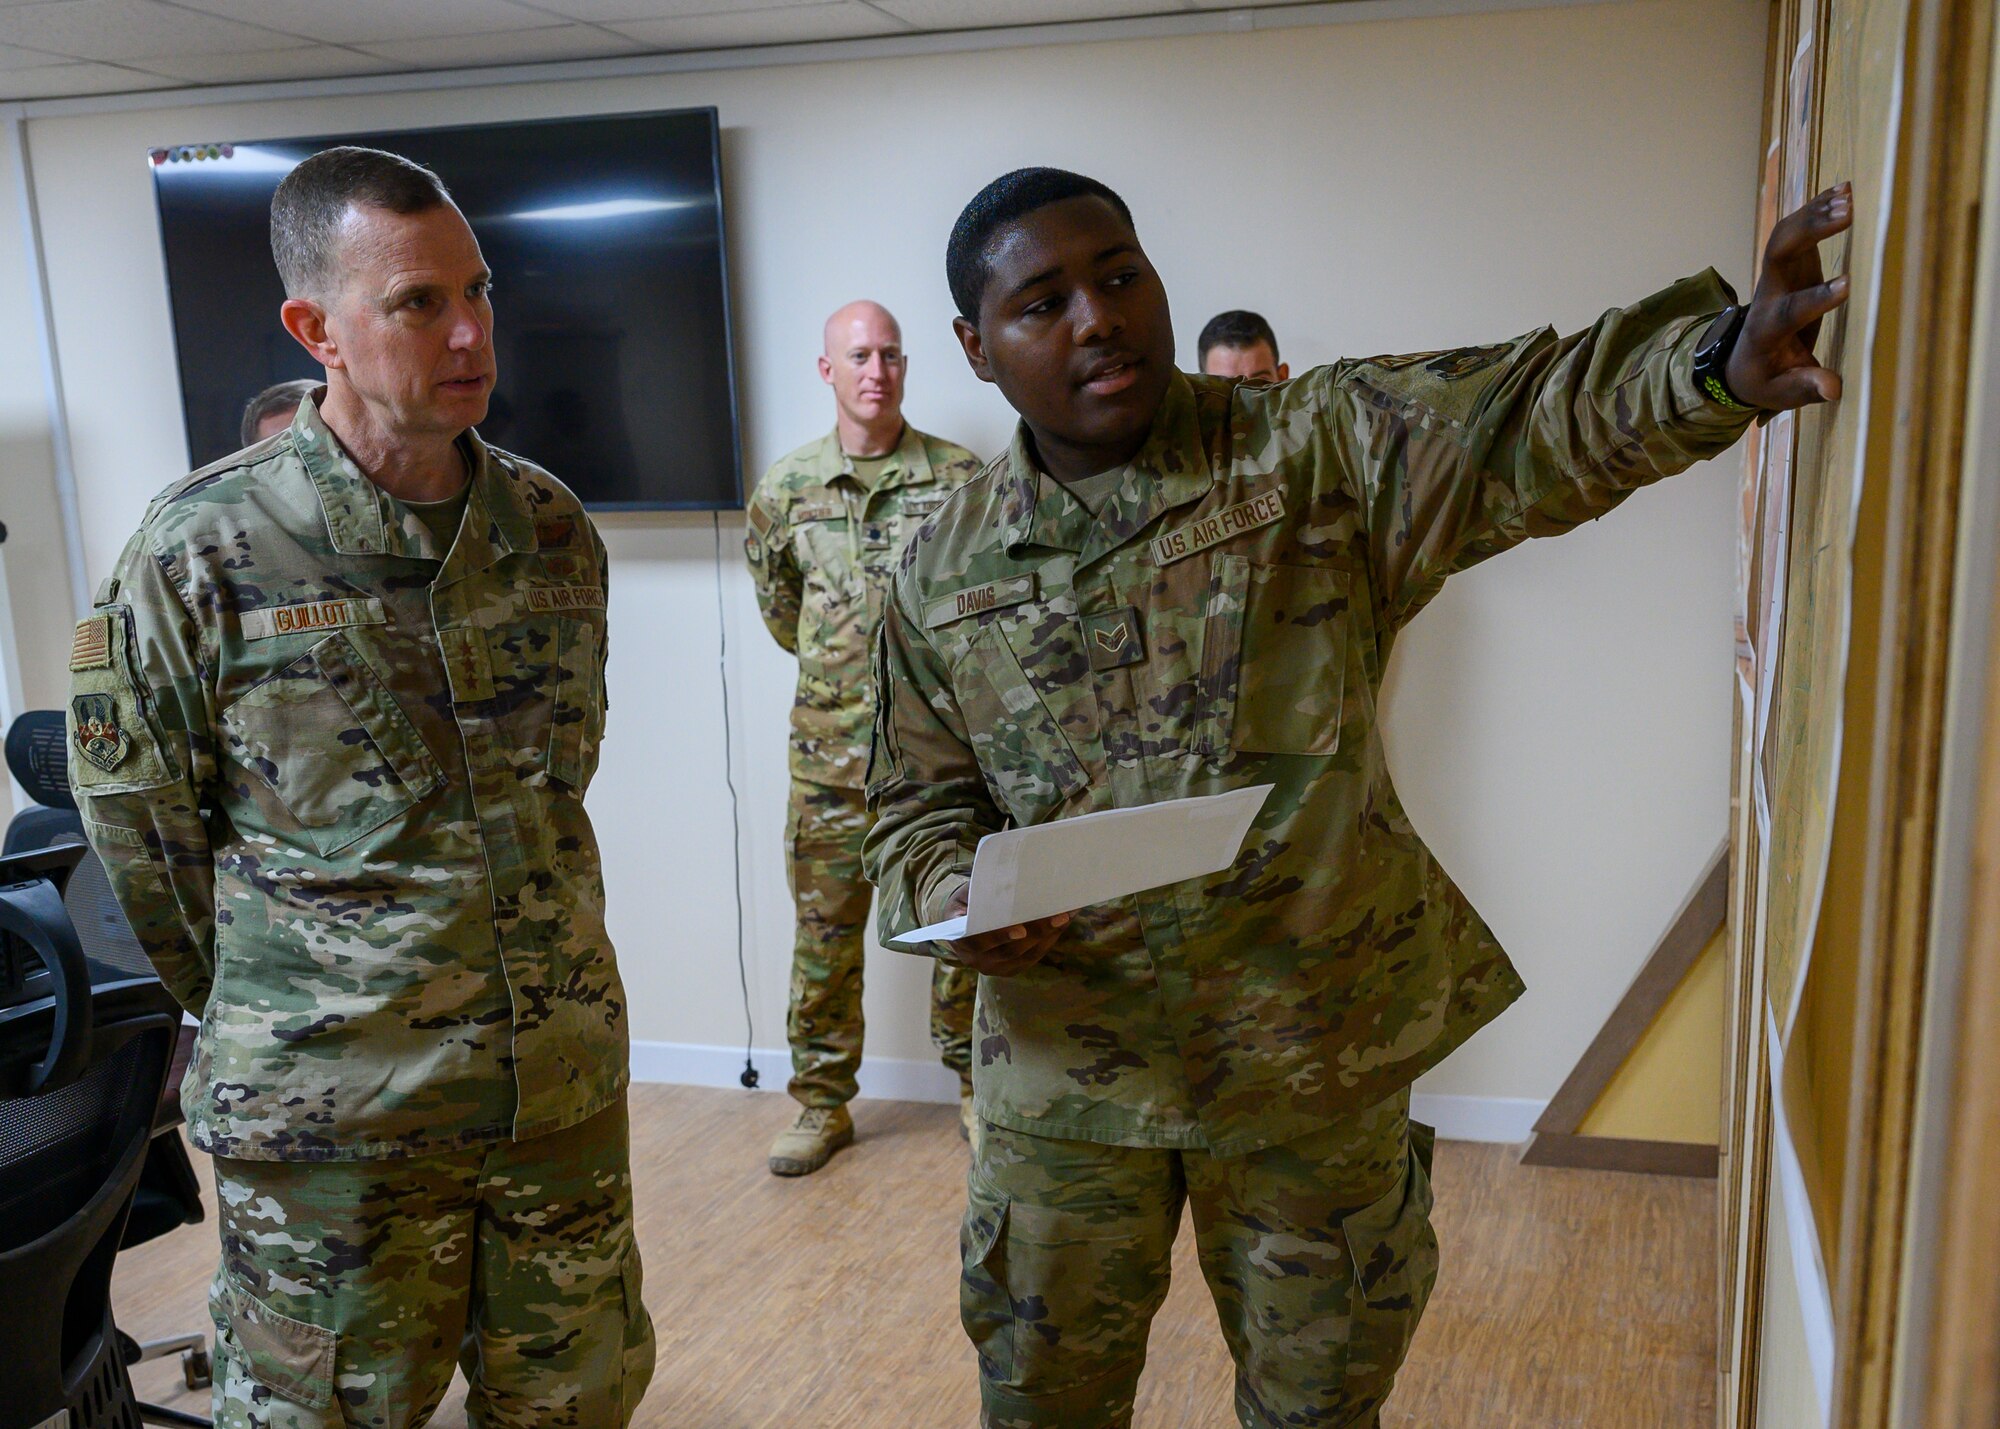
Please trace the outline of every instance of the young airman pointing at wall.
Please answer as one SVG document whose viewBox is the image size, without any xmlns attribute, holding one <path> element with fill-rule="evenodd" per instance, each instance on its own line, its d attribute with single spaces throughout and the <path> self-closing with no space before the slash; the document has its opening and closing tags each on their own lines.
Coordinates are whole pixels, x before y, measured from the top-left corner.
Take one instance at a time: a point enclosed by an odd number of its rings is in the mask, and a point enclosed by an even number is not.
<svg viewBox="0 0 2000 1429">
<path fill-rule="evenodd" d="M 1021 415 L 1013 446 L 916 530 L 900 564 L 877 652 L 881 705 L 868 795 L 878 817 L 865 849 L 885 937 L 961 912 L 977 840 L 997 829 L 1265 783 L 1276 785 L 1229 872 L 928 951 L 981 972 L 974 1074 L 978 1118 L 963 1238 L 962 1319 L 978 1350 L 986 1424 L 1012 1429 L 1126 1425 L 1183 1205 L 1191 1201 L 1202 1266 L 1238 1369 L 1236 1409 L 1243 1426 L 1375 1426 L 1436 1276 L 1427 1130 L 1409 1121 L 1409 1085 L 1518 997 L 1524 986 L 1493 934 L 1422 844 L 1389 784 L 1375 698 L 1394 638 L 1454 573 L 1534 536 L 1558 534 L 1605 513 L 1635 489 L 1729 448 L 1759 412 L 1836 398 L 1840 381 L 1810 351 L 1819 319 L 1846 299 L 1846 279 L 1823 281 L 1816 245 L 1852 221 L 1848 189 L 1831 190 L 1777 224 L 1747 308 L 1712 271 L 1681 281 L 1566 338 L 1547 330 L 1457 351 L 1343 361 L 1270 386 L 1177 373 L 1167 297 L 1123 202 L 1100 182 L 1036 168 L 991 183 L 957 220 L 946 259 L 966 359 Z"/>
</svg>

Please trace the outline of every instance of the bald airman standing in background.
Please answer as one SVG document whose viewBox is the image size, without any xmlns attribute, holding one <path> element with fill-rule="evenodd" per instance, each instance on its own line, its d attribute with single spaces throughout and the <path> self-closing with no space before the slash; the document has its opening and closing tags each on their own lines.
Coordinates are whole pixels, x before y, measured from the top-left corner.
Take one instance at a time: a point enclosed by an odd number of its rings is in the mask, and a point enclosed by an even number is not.
<svg viewBox="0 0 2000 1429">
<path fill-rule="evenodd" d="M 779 644 L 799 658 L 799 675 L 792 721 L 787 851 L 797 922 L 787 1030 L 795 1069 L 789 1090 L 802 1107 L 794 1123 L 773 1143 L 768 1164 L 775 1175 L 804 1175 L 822 1167 L 855 1134 L 846 1103 L 855 1095 L 863 1041 L 862 972 L 870 889 L 861 868 L 861 846 L 870 824 L 864 792 L 874 720 L 870 657 L 895 562 L 906 535 L 981 467 L 972 452 L 907 426 L 901 411 L 907 363 L 896 319 L 878 303 L 857 300 L 828 318 L 818 372 L 836 397 L 836 429 L 776 462 L 758 485 L 749 508 L 746 550 L 764 620 Z M 976 978 L 968 970 L 940 964 L 932 981 L 931 1036 L 944 1061 L 960 1078 L 962 1128 L 970 1107 L 970 1035 Z"/>
</svg>

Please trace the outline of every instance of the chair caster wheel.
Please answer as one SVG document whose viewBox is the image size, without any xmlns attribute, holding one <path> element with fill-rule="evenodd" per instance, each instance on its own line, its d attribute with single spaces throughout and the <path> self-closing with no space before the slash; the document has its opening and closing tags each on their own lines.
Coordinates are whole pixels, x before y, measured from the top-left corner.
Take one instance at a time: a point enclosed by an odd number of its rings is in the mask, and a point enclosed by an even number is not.
<svg viewBox="0 0 2000 1429">
<path fill-rule="evenodd" d="M 180 1357 L 184 1383 L 189 1390 L 206 1389 L 212 1385 L 212 1361 L 207 1348 L 185 1350 Z"/>
</svg>

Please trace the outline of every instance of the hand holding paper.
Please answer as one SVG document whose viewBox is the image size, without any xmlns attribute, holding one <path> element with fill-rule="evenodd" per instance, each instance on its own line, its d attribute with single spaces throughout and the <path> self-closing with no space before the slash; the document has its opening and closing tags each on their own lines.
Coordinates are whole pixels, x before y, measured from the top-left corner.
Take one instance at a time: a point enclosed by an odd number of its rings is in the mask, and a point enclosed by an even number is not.
<svg viewBox="0 0 2000 1429">
<path fill-rule="evenodd" d="M 1060 913 L 1049 918 L 984 933 L 968 934 L 947 942 L 958 963 L 980 974 L 999 977 L 1012 976 L 1039 962 L 1052 951 L 1062 931 L 1071 922 L 1071 913 Z M 950 907 L 951 919 L 964 920 L 967 894 L 962 890 L 953 897 Z"/>
<path fill-rule="evenodd" d="M 965 914 L 897 936 L 898 942 L 957 941 L 1050 918 L 1087 906 L 1223 870 L 1233 864 L 1243 839 L 1273 786 L 1260 784 L 1219 795 L 1172 800 L 1136 808 L 1110 810 L 985 836 L 976 851 Z"/>
</svg>

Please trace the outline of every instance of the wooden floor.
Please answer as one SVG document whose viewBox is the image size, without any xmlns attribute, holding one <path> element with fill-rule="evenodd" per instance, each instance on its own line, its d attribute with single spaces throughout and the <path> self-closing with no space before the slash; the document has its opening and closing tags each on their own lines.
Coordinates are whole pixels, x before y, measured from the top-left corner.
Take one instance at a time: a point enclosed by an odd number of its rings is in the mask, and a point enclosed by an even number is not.
<svg viewBox="0 0 2000 1429">
<path fill-rule="evenodd" d="M 649 1306 L 660 1332 L 659 1372 L 635 1423 L 653 1429 L 744 1429 L 776 1425 L 837 1429 L 927 1429 L 976 1423 L 974 1358 L 956 1323 L 956 1243 L 966 1154 L 951 1106 L 857 1102 L 858 1142 L 822 1173 L 782 1182 L 763 1170 L 764 1148 L 792 1110 L 782 1095 L 647 1085 L 632 1093 L 638 1210 Z M 1449 1142 L 1438 1146 L 1436 1183 L 1444 1273 L 1385 1422 L 1387 1429 L 1689 1429 L 1713 1422 L 1714 1182 L 1517 1166 L 1510 1148 Z M 1136 1422 L 1138 1429 L 1225 1429 L 1232 1424 L 1229 1366 L 1184 1229 L 1174 1262 L 1175 1287 L 1156 1324 Z M 206 1327 L 205 1286 L 216 1256 L 211 1221 L 121 1256 L 114 1294 L 121 1326 L 143 1339 Z M 181 1390 L 177 1365 L 162 1361 L 133 1371 L 142 1396 L 201 1411 L 207 1395 Z M 432 1424 L 464 1429 L 459 1388 Z"/>
</svg>

